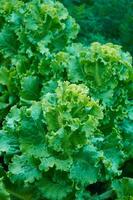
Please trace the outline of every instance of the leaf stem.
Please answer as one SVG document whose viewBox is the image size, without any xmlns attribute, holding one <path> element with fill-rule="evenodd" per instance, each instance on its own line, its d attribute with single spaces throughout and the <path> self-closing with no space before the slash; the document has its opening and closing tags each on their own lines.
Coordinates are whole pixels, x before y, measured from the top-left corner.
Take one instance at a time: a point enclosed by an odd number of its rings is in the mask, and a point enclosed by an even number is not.
<svg viewBox="0 0 133 200">
<path fill-rule="evenodd" d="M 113 194 L 113 190 L 109 190 L 109 191 L 103 193 L 97 196 L 95 196 L 91 199 L 96 200 L 104 200 L 108 199 L 108 198 L 113 196 L 114 192 Z"/>
<path fill-rule="evenodd" d="M 7 189 L 8 192 L 15 197 L 16 197 L 21 200 L 31 200 L 30 196 L 29 198 L 28 196 L 27 199 L 25 195 L 21 195 L 9 189 Z"/>
<path fill-rule="evenodd" d="M 96 83 L 99 85 L 101 85 L 101 82 L 99 74 L 99 70 L 98 63 L 96 63 L 95 67 L 95 71 L 96 75 L 95 73 L 96 77 L 95 75 Z"/>
</svg>

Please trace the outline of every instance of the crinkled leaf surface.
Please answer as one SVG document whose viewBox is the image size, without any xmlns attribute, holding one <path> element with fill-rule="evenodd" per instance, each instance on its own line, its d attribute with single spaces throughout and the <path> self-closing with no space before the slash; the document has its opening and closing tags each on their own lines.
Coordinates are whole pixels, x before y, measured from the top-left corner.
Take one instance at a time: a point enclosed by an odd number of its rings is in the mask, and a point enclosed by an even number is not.
<svg viewBox="0 0 133 200">
<path fill-rule="evenodd" d="M 133 198 L 132 190 L 132 172 L 131 167 L 133 160 L 133 108 L 132 100 L 133 86 L 133 76 L 132 59 L 129 53 L 123 51 L 121 47 L 110 43 L 102 44 L 95 42 L 87 46 L 80 43 L 76 43 L 76 38 L 79 30 L 79 26 L 66 9 L 59 1 L 47 0 L 39 1 L 41 0 L 1 0 L 0 3 L 0 178 L 0 199 L 15 200 L 21 199 L 26 200 L 88 200 L 121 199 L 125 200 Z M 82 15 L 86 5 L 79 7 Z M 78 7 L 81 1 L 75 1 Z"/>
</svg>

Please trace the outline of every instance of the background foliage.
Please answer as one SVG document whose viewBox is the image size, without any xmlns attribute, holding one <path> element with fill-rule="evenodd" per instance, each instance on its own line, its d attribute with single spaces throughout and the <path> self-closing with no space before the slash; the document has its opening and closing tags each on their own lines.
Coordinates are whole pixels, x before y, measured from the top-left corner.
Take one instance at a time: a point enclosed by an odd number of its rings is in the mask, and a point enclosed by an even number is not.
<svg viewBox="0 0 133 200">
<path fill-rule="evenodd" d="M 78 38 L 78 39 L 86 44 L 90 43 L 91 42 L 98 41 L 102 43 L 111 42 L 121 45 L 122 45 L 125 50 L 129 51 L 133 56 L 133 42 L 132 38 L 133 32 L 133 1 L 131 0 L 78 0 L 64 0 L 62 1 L 69 11 L 71 15 L 75 18 L 77 22 L 80 26 L 80 32 Z"/>
</svg>

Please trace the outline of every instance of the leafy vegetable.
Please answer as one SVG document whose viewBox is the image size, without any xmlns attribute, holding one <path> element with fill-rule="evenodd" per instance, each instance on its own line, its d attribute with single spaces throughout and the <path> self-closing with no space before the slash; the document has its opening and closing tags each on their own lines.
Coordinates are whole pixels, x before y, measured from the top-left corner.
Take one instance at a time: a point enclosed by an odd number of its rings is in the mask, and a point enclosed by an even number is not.
<svg viewBox="0 0 133 200">
<path fill-rule="evenodd" d="M 133 77 L 132 58 L 129 53 L 123 51 L 120 46 L 111 43 L 103 44 L 95 42 L 88 46 L 76 42 L 76 38 L 79 30 L 79 26 L 69 14 L 67 10 L 62 4 L 57 1 L 47 0 L 42 1 L 36 0 L 26 1 L 16 0 L 10 0 L 6 1 L 2 0 L 0 7 L 0 19 L 1 23 L 0 40 L 0 55 L 1 59 L 0 74 L 0 189 L 0 199 L 11 200 L 23 199 L 26 200 L 39 200 L 43 199 L 56 200 L 88 200 L 121 199 L 125 200 L 133 198 L 133 182 L 131 166 L 133 159 L 133 147 L 132 143 L 133 135 L 133 116 L 132 97 L 133 89 L 132 84 Z"/>
</svg>

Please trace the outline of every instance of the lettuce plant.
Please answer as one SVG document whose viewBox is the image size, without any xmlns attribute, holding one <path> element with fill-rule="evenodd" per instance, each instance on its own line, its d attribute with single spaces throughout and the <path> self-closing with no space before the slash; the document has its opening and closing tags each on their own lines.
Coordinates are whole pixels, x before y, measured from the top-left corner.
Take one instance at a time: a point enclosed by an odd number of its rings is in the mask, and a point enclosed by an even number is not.
<svg viewBox="0 0 133 200">
<path fill-rule="evenodd" d="M 133 196 L 133 172 L 132 168 L 133 156 L 132 132 L 133 128 L 133 119 L 132 94 L 133 78 L 132 59 L 129 53 L 123 52 L 120 46 L 109 43 L 103 45 L 97 42 L 93 43 L 89 46 L 85 46 L 80 43 L 74 43 L 79 30 L 79 26 L 69 14 L 62 4 L 57 1 L 47 0 L 33 0 L 29 1 L 13 0 L 1 0 L 0 11 L 1 32 L 0 33 L 0 55 L 1 59 L 0 74 L 0 159 L 0 199 L 5 200 L 74 200 L 102 200 L 107 199 L 132 200 Z"/>
<path fill-rule="evenodd" d="M 1 24 L 0 41 L 0 55 L 1 59 L 0 82 L 1 83 L 0 92 L 2 93 L 1 97 L 1 112 L 0 121 L 2 121 L 11 106 L 16 104 L 20 95 L 17 93 L 21 93 L 22 99 L 31 100 L 35 100 L 39 99 L 40 85 L 41 81 L 37 74 L 39 73 L 44 75 L 43 79 L 49 79 L 51 74 L 47 74 L 49 66 L 48 64 L 51 57 L 52 52 L 56 52 L 63 48 L 71 42 L 71 40 L 75 38 L 78 32 L 79 27 L 74 20 L 68 13 L 61 3 L 57 2 L 49 1 L 31 1 L 24 3 L 23 1 L 13 0 L 6 1 L 2 0 L 0 7 L 0 20 Z"/>
</svg>

